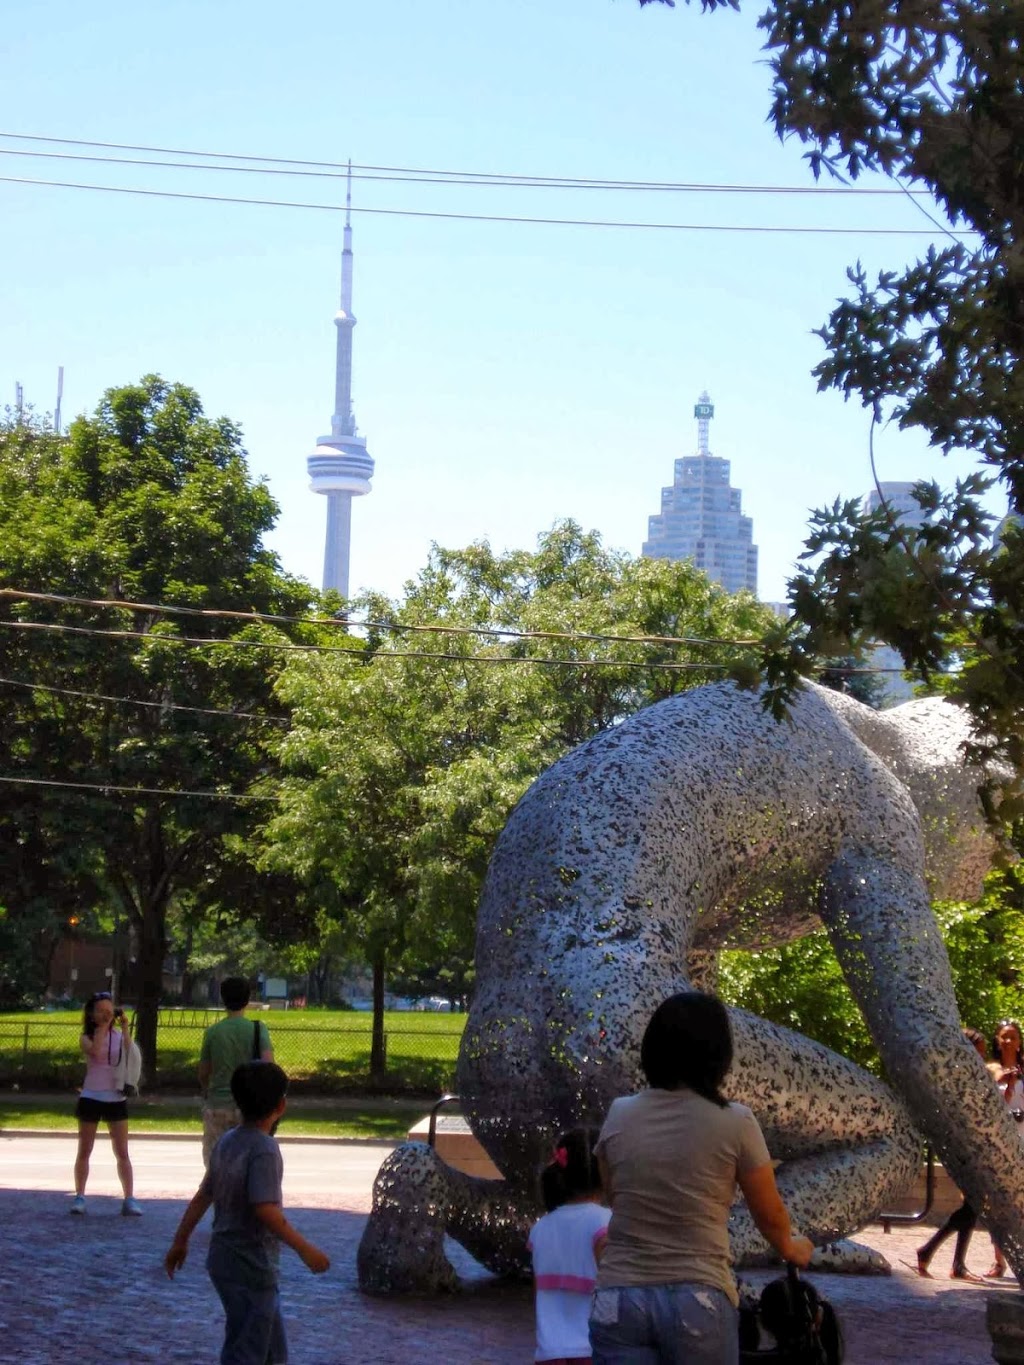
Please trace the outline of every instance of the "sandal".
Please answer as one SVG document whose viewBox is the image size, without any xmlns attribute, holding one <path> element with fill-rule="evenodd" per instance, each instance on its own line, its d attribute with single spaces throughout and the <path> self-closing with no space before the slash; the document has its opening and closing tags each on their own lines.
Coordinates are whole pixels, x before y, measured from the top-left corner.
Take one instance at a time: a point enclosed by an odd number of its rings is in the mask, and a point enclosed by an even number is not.
<svg viewBox="0 0 1024 1365">
<path fill-rule="evenodd" d="M 928 1268 L 928 1261 L 918 1255 L 916 1261 L 916 1265 L 909 1261 L 903 1260 L 901 1263 L 907 1266 L 908 1269 L 915 1270 L 918 1275 L 924 1278 L 933 1278 Z"/>
</svg>

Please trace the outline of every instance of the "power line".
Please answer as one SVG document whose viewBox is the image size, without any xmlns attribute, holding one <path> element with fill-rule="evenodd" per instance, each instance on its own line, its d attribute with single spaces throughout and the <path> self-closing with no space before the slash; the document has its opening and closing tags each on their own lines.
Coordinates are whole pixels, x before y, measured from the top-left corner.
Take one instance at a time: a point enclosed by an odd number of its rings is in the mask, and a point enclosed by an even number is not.
<svg viewBox="0 0 1024 1365">
<path fill-rule="evenodd" d="M 519 631 L 497 627 L 408 624 L 353 620 L 335 617 L 300 617 L 264 613 L 146 603 L 117 599 L 96 599 L 5 587 L 0 589 L 0 599 L 44 601 L 103 609 L 120 609 L 149 614 L 163 614 L 264 623 L 331 626 L 337 628 L 378 629 L 396 633 L 421 632 L 528 640 L 538 639 L 646 645 L 755 648 L 763 647 L 764 640 L 686 636 L 619 635 L 581 632 Z M 391 658 L 496 664 L 528 664 L 575 667 L 598 666 L 688 670 L 720 670 L 729 666 L 704 662 L 678 663 L 588 658 L 580 660 L 519 656 L 476 655 L 348 648 L 337 646 L 141 634 L 137 631 L 119 631 L 42 622 L 0 621 L 0 628 L 32 629 L 196 646 L 228 646 L 300 651 L 310 653 L 343 653 L 366 662 Z M 906 672 L 902 667 L 836 667 L 823 662 L 822 671 L 844 675 Z M 81 693 L 101 700 L 153 706 L 165 704 Z M 241 717 L 247 713 L 180 706 L 172 708 Z M 250 715 L 252 719 L 286 723 L 280 718 Z M 28 688 L 37 684 L 21 683 Z"/>
<path fill-rule="evenodd" d="M 0 783 L 80 790 L 98 791 L 107 794 L 111 793 L 225 800 L 238 802 L 259 801 L 271 801 L 277 798 L 272 795 L 256 795 L 211 791 L 195 791 L 176 789 L 133 787 L 107 783 L 91 783 L 0 775 Z"/>
<path fill-rule="evenodd" d="M 897 196 L 909 192 L 901 188 L 854 186 L 771 186 L 718 183 L 643 181 L 594 177 L 571 177 L 373 165 L 353 162 L 354 179 L 409 179 L 411 183 L 446 183 L 534 188 L 573 188 L 639 191 L 714 192 L 763 194 L 834 194 L 868 196 Z M 348 163 L 197 150 L 57 137 L 0 131 L 0 138 L 68 146 L 103 148 L 110 150 L 144 152 L 162 156 L 189 156 L 213 160 L 257 162 L 259 168 L 288 167 L 318 168 L 330 178 L 346 178 L 349 168 Z M 13 154 L 54 156 L 58 153 L 19 151 L 12 150 Z M 254 167 L 222 166 L 213 169 L 244 171 Z M 264 173 L 299 174 L 304 172 L 267 169 Z M 146 164 L 174 166 L 173 162 L 134 163 L 125 160 L 122 164 Z M 74 159 L 119 161 L 115 158 L 79 157 Z M 927 195 L 928 191 L 908 191 L 912 194 Z"/>
<path fill-rule="evenodd" d="M 332 653 L 354 657 L 366 664 L 380 660 L 402 659 L 442 661 L 483 665 L 524 665 L 567 668 L 610 667 L 672 671 L 723 671 L 728 665 L 708 663 L 652 662 L 641 660 L 543 658 L 535 656 L 483 655 L 351 648 L 340 646 L 144 634 L 134 631 L 125 631 L 30 621 L 0 621 L 0 629 L 38 631 L 132 640 L 138 643 L 167 644 L 196 647 L 218 647 L 260 649 L 318 654 Z"/>
<path fill-rule="evenodd" d="M 904 196 L 919 197 L 927 192 L 899 188 L 828 185 L 824 186 L 762 185 L 715 182 L 655 182 L 567 179 L 547 177 L 474 178 L 474 173 L 396 171 L 392 174 L 353 169 L 350 177 L 347 168 L 320 170 L 261 165 L 233 165 L 212 161 L 196 162 L 123 157 L 0 147 L 0 156 L 66 160 L 116 166 L 139 166 L 162 169 L 338 180 L 378 183 L 439 185 L 474 188 L 588 190 L 607 192 L 649 192 L 687 194 L 779 195 Z"/>
<path fill-rule="evenodd" d="M 165 702 L 115 696 L 84 691 L 20 679 L 0 678 L 0 685 L 74 697 L 89 701 L 156 709 L 162 711 L 183 712 L 259 722 L 268 724 L 285 725 L 289 723 L 286 717 L 268 716 L 219 708 L 205 708 Z"/>
<path fill-rule="evenodd" d="M 0 629 L 29 630 L 132 640 L 138 643 L 153 643 L 195 647 L 231 647 L 303 652 L 307 654 L 335 653 L 357 658 L 365 665 L 384 660 L 405 660 L 458 663 L 479 666 L 519 665 L 558 668 L 613 668 L 678 672 L 728 672 L 729 664 L 705 662 L 676 662 L 587 657 L 582 659 L 548 658 L 536 656 L 488 655 L 389 650 L 360 649 L 335 646 L 145 634 L 137 632 L 73 626 L 57 623 L 18 621 L 0 621 Z M 839 667 L 823 662 L 822 671 L 846 675 L 906 672 L 902 667 Z M 621 637 L 605 637 L 618 642 Z"/>
<path fill-rule="evenodd" d="M 839 227 L 679 223 L 466 213 L 359 206 L 352 205 L 351 212 L 367 215 L 454 221 L 685 232 L 756 233 L 774 235 L 836 235 L 933 237 L 934 233 L 924 229 L 843 226 Z M 304 201 L 287 201 L 238 196 L 218 195 L 79 182 L 57 181 L 26 177 L 0 176 L 0 182 L 6 183 L 212 203 L 219 203 L 337 213 L 349 212 L 348 206 Z M 978 235 L 974 229 L 957 233 L 961 237 Z"/>
<path fill-rule="evenodd" d="M 635 644 L 757 647 L 764 643 L 757 639 L 708 638 L 696 636 L 626 635 L 565 631 L 526 631 L 480 626 L 454 626 L 437 623 L 396 623 L 336 617 L 300 617 L 288 615 L 138 602 L 122 599 L 92 598 L 6 587 L 0 589 L 0 599 L 41 601 L 103 609 L 111 608 L 144 613 L 277 624 L 314 625 L 345 629 L 353 627 L 388 631 L 393 633 L 424 632 L 465 636 L 479 635 L 515 639 L 577 640 Z"/>
</svg>

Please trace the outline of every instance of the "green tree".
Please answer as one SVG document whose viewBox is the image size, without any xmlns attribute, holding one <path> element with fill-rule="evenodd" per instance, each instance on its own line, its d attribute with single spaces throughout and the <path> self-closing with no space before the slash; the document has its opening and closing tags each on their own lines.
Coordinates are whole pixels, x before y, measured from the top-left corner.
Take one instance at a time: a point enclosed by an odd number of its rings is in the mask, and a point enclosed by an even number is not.
<svg viewBox="0 0 1024 1365">
<path fill-rule="evenodd" d="M 722 953 L 717 987 L 725 1000 L 807 1035 L 877 1073 L 881 1062 L 833 953 L 826 932 L 822 929 L 789 945 L 757 952 L 735 950 Z M 989 874 L 982 899 L 974 903 L 939 903 L 935 908 L 949 956 L 955 991 L 963 1023 L 991 1035 L 1000 1019 L 1024 1015 L 1024 873 L 1019 866 Z"/>
<path fill-rule="evenodd" d="M 353 644 L 360 657 L 327 655 L 291 661 L 277 687 L 293 721 L 278 754 L 285 773 L 277 812 L 265 828 L 261 866 L 334 883 L 348 940 L 373 964 L 375 993 L 374 1073 L 383 1076 L 383 997 L 386 972 L 444 970 L 457 991 L 469 977 L 477 901 L 491 849 L 514 803 L 534 778 L 564 752 L 639 708 L 683 688 L 723 677 L 726 659 L 754 658 L 754 646 L 723 643 L 760 637 L 772 615 L 748 594 L 731 597 L 690 565 L 632 558 L 608 550 L 573 523 L 563 523 L 541 538 L 537 550 L 496 554 L 484 543 L 456 551 L 434 548 L 427 565 L 398 603 L 371 596 L 357 605 L 371 625 Z M 685 647 L 664 639 L 637 645 L 626 637 L 690 637 Z"/>
<path fill-rule="evenodd" d="M 805 557 L 817 561 L 789 585 L 795 621 L 775 633 L 763 659 L 772 705 L 780 713 L 801 676 L 813 670 L 819 659 L 876 638 L 892 645 L 925 681 L 950 669 L 944 686 L 970 709 L 978 726 L 978 753 L 1003 758 L 1014 778 L 1001 814 L 1020 811 L 1020 775 L 1024 769 L 1024 669 L 1021 665 L 1024 603 L 1024 543 L 1019 522 L 1024 496 L 1024 199 L 1019 150 L 1024 141 L 1024 8 L 1004 0 L 891 0 L 853 5 L 835 0 L 770 0 L 761 17 L 774 80 L 771 115 L 780 137 L 803 143 L 812 170 L 855 180 L 865 172 L 880 172 L 929 203 L 956 230 L 972 234 L 933 248 L 906 269 L 882 271 L 873 282 L 859 264 L 849 271 L 852 294 L 838 304 L 820 332 L 827 353 L 815 372 L 820 385 L 860 399 L 874 419 L 921 431 L 938 451 L 973 451 L 982 471 L 943 490 L 933 481 L 919 487 L 927 522 L 913 531 L 847 502 L 817 513 Z M 1006 491 L 1012 522 L 995 541 L 981 498 L 994 480 Z M 738 0 L 702 0 L 712 10 Z"/>
<path fill-rule="evenodd" d="M 56 918 L 93 900 L 116 906 L 130 925 L 138 956 L 130 984 L 138 1004 L 138 1038 L 152 1075 L 168 909 L 178 895 L 199 909 L 223 903 L 230 862 L 240 877 L 249 869 L 237 849 L 252 828 L 256 803 L 243 799 L 273 765 L 261 737 L 268 720 L 284 718 L 272 686 L 282 655 L 262 647 L 287 639 L 279 630 L 245 621 L 24 598 L 24 591 L 212 610 L 293 614 L 307 608 L 311 590 L 286 576 L 262 542 L 278 511 L 266 487 L 248 476 L 239 430 L 225 419 L 208 420 L 194 391 L 150 376 L 135 385 L 108 391 L 93 417 L 78 419 L 65 437 L 32 420 L 14 419 L 0 426 L 0 664 L 10 721 L 0 745 L 6 782 L 0 785 L 0 893 L 12 925 L 33 923 L 42 899 Z M 18 844 L 27 829 L 40 861 L 40 875 L 26 875 Z M 59 784 L 98 784 L 102 792 Z M 48 889 L 41 869 L 56 870 Z"/>
<path fill-rule="evenodd" d="M 842 693 L 874 709 L 881 709 L 885 700 L 885 686 L 880 675 L 872 670 L 868 651 L 859 651 L 825 661 L 816 675 L 816 681 L 821 685 Z"/>
</svg>

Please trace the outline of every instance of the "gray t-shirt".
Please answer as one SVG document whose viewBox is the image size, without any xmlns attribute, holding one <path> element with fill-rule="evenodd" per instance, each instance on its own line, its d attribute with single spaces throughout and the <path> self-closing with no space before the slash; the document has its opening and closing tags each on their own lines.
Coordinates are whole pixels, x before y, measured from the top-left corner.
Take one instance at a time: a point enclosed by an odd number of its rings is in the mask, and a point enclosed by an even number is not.
<svg viewBox="0 0 1024 1365">
<path fill-rule="evenodd" d="M 771 1160 L 760 1128 L 750 1109 L 734 1102 L 723 1108 L 685 1088 L 673 1091 L 652 1088 L 612 1102 L 595 1150 L 603 1156 L 610 1174 L 612 1213 L 606 1248 L 599 1265 L 597 1288 L 607 1288 L 685 1282 L 706 1284 L 721 1289 L 736 1303 L 736 1286 L 731 1272 L 727 1225 L 738 1174 L 767 1164 Z"/>
<path fill-rule="evenodd" d="M 213 1199 L 215 1212 L 207 1265 L 210 1275 L 255 1288 L 268 1288 L 278 1284 L 279 1239 L 253 1213 L 253 1205 L 282 1202 L 282 1158 L 277 1141 L 252 1125 L 244 1124 L 227 1132 L 214 1147 L 208 1170 L 200 1189 Z"/>
</svg>

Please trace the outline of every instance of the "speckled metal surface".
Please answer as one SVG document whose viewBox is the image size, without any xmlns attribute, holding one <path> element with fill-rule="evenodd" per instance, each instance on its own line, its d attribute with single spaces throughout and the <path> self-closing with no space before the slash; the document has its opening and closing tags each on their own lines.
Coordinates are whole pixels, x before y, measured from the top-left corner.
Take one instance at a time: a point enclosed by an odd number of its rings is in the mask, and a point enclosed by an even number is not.
<svg viewBox="0 0 1024 1365">
<path fill-rule="evenodd" d="M 582 1122 L 599 1123 L 612 1099 L 640 1087 L 639 1045 L 647 1020 L 660 1000 L 709 976 L 716 948 L 784 943 L 823 921 L 883 1058 L 893 1089 L 801 1036 L 734 1009 L 735 1061 L 726 1092 L 754 1108 L 774 1157 L 782 1160 L 778 1181 L 797 1228 L 824 1246 L 853 1232 L 906 1188 L 919 1155 L 915 1128 L 930 1137 L 952 1175 L 989 1218 L 1017 1272 L 1024 1269 L 1024 1162 L 1015 1126 L 975 1051 L 963 1042 L 944 949 L 929 897 L 974 895 L 993 851 L 976 799 L 977 776 L 964 768 L 960 752 L 968 727 L 956 707 L 931 698 L 878 714 L 840 695 L 809 685 L 781 725 L 766 716 L 757 697 L 724 684 L 694 690 L 650 708 L 571 752 L 537 780 L 513 812 L 492 859 L 478 916 L 476 994 L 460 1054 L 458 1086 L 470 1124 L 508 1181 L 496 1207 L 494 1184 L 454 1174 L 421 1145 L 400 1149 L 381 1170 L 360 1258 L 361 1282 L 376 1290 L 443 1287 L 450 1279 L 439 1234 L 444 1227 L 497 1270 L 524 1265 L 523 1235 L 536 1210 L 535 1177 L 557 1131 Z M 731 1219 L 736 1260 L 756 1263 L 766 1251 L 742 1204 Z"/>
</svg>

